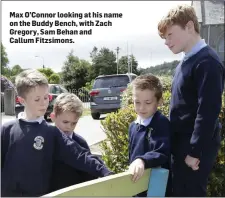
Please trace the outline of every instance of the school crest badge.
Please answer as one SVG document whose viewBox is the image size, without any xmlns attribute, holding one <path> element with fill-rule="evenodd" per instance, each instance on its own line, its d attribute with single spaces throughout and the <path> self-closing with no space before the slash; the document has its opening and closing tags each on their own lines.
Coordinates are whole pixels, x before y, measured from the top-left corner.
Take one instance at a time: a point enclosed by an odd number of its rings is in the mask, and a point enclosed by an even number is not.
<svg viewBox="0 0 225 198">
<path fill-rule="evenodd" d="M 33 147 L 38 150 L 41 150 L 43 148 L 44 138 L 41 136 L 37 136 L 36 138 L 35 136 Z"/>
</svg>

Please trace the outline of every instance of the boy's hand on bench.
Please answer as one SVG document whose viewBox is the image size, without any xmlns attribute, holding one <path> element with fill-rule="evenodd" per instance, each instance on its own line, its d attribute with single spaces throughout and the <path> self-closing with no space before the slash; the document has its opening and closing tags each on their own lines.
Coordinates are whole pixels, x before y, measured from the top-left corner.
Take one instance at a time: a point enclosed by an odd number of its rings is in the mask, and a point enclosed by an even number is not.
<svg viewBox="0 0 225 198">
<path fill-rule="evenodd" d="M 185 159 L 185 163 L 186 163 L 188 167 L 193 168 L 191 169 L 195 171 L 199 169 L 199 165 L 200 161 L 198 158 L 190 157 L 192 156 L 187 155 Z"/>
<path fill-rule="evenodd" d="M 142 176 L 144 172 L 145 168 L 145 164 L 143 160 L 139 158 L 135 160 L 130 164 L 129 169 L 129 171 L 132 175 L 132 181 L 137 182 Z"/>
</svg>

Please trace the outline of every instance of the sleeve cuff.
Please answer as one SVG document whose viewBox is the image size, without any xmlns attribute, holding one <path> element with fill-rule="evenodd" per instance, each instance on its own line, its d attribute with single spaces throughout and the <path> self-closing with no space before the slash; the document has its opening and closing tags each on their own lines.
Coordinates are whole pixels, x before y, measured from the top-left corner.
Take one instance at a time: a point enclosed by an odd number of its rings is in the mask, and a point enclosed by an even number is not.
<svg viewBox="0 0 225 198">
<path fill-rule="evenodd" d="M 189 153 L 188 154 L 189 156 L 200 159 L 200 158 L 202 154 L 202 152 L 195 147 L 192 147 Z"/>
</svg>

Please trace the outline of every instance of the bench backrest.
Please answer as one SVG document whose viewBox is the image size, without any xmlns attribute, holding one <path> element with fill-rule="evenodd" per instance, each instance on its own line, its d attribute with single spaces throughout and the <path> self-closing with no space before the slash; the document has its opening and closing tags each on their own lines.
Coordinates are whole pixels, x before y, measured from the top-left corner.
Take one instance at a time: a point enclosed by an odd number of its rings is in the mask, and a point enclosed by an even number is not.
<svg viewBox="0 0 225 198">
<path fill-rule="evenodd" d="M 79 196 L 91 197 L 92 196 L 111 196 L 109 197 L 118 196 L 133 196 L 144 191 L 148 190 L 148 196 L 158 196 L 162 197 L 165 196 L 166 187 L 168 178 L 168 170 L 160 168 L 156 168 L 154 169 L 149 169 L 145 170 L 144 174 L 140 180 L 136 183 L 132 182 L 131 178 L 131 174 L 127 172 L 121 173 L 98 179 L 71 186 L 51 193 L 43 196 L 45 197 L 62 196 L 68 197 Z"/>
</svg>

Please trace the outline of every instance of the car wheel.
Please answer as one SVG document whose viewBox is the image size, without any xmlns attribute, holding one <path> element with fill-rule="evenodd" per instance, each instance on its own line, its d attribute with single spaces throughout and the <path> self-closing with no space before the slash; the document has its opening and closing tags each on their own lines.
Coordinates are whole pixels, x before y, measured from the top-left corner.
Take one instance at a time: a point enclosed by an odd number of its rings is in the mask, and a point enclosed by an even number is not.
<svg viewBox="0 0 225 198">
<path fill-rule="evenodd" d="M 100 113 L 91 113 L 92 118 L 96 120 L 98 120 L 100 117 Z"/>
</svg>

